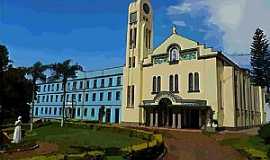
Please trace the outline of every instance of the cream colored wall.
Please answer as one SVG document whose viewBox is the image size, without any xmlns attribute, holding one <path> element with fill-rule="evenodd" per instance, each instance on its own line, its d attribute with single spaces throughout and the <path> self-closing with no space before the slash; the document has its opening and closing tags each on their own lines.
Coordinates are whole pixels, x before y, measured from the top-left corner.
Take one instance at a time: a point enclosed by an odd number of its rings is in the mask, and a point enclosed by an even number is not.
<svg viewBox="0 0 270 160">
<path fill-rule="evenodd" d="M 143 93 L 142 100 L 153 100 L 155 95 L 151 95 L 152 89 L 152 82 L 153 76 L 161 76 L 161 91 L 169 91 L 169 76 L 177 74 L 179 75 L 179 92 L 178 96 L 182 97 L 184 99 L 194 99 L 207 100 L 208 105 L 212 107 L 212 108 L 216 113 L 214 118 L 217 118 L 217 110 L 218 106 L 217 93 L 217 84 L 216 57 L 211 59 L 194 60 L 186 61 L 181 61 L 177 64 L 173 65 L 165 64 L 154 65 L 150 67 L 144 67 L 143 74 L 143 90 L 142 95 Z M 194 73 L 198 72 L 200 76 L 200 93 L 188 93 L 188 73 Z"/>
<path fill-rule="evenodd" d="M 142 111 L 140 107 L 142 89 L 142 69 L 143 59 L 148 56 L 149 52 L 153 49 L 146 49 L 145 40 L 145 32 L 144 34 L 145 28 L 152 29 L 152 8 L 150 4 L 149 0 L 139 0 L 132 2 L 129 6 L 129 11 L 128 16 L 130 13 L 137 12 L 137 23 L 133 24 L 132 25 L 128 24 L 127 36 L 126 53 L 126 65 L 124 68 L 124 81 L 122 107 L 122 121 L 125 122 L 140 123 L 142 120 L 140 116 Z M 129 48 L 129 32 L 130 28 L 134 28 L 137 27 L 137 35 L 136 44 L 137 44 L 136 48 L 132 49 Z M 128 86 L 132 86 L 133 85 L 135 86 L 134 99 L 134 106 L 127 106 L 127 90 Z M 136 68 L 129 68 L 128 64 L 129 58 L 134 56 L 136 57 L 135 64 Z M 147 16 L 142 10 L 142 6 L 144 3 L 148 3 L 150 8 L 150 12 Z M 151 46 L 153 46 L 152 39 L 150 40 Z M 144 18 L 148 18 L 148 21 L 145 21 Z M 150 36 L 153 37 L 153 31 Z"/>
<path fill-rule="evenodd" d="M 166 53 L 169 46 L 175 43 L 179 44 L 182 50 L 194 48 L 198 49 L 198 56 L 215 55 L 218 53 L 211 49 L 194 41 L 176 34 L 172 34 L 158 47 L 151 53 L 152 49 L 146 49 L 145 46 L 144 31 L 145 27 L 152 28 L 152 11 L 149 16 L 150 22 L 146 23 L 142 21 L 141 5 L 146 2 L 149 3 L 149 0 L 137 0 L 137 2 L 133 2 L 129 7 L 129 14 L 135 11 L 139 12 L 139 17 L 140 21 L 137 25 L 138 30 L 137 43 L 137 48 L 130 50 L 129 47 L 129 42 L 127 42 L 126 59 L 126 65 L 124 69 L 124 81 L 122 105 L 122 118 L 123 122 L 128 122 L 137 123 L 144 122 L 143 115 L 143 111 L 140 106 L 144 100 L 153 100 L 155 95 L 151 95 L 152 89 L 152 82 L 153 76 L 161 76 L 161 91 L 169 91 L 169 76 L 177 74 L 179 75 L 179 94 L 177 95 L 185 99 L 196 99 L 205 100 L 215 113 L 213 118 L 218 120 L 220 126 L 231 127 L 241 127 L 261 124 L 263 121 L 263 105 L 264 107 L 263 93 L 260 87 L 252 86 L 251 85 L 249 76 L 241 69 L 231 64 L 228 64 L 222 60 L 215 58 L 185 61 L 181 61 L 177 64 L 172 65 L 167 64 L 152 65 L 152 56 Z M 188 93 L 188 74 L 192 72 L 193 73 L 198 72 L 200 76 L 200 93 Z M 135 103 L 133 108 L 129 108 L 127 105 L 127 87 L 130 85 L 135 85 Z M 128 58 L 136 55 L 136 68 L 128 68 Z M 235 113 L 236 107 L 239 111 L 239 116 Z M 237 80 L 236 85 L 234 79 L 236 74 Z M 246 98 L 243 97 L 243 92 L 246 92 Z M 129 33 L 127 33 L 127 40 L 129 40 Z M 237 101 L 237 106 L 235 106 L 235 101 Z M 143 67 L 143 65 L 148 65 L 147 67 Z M 237 94 L 234 93 L 236 88 Z M 250 119 L 253 114 L 254 118 Z M 153 38 L 153 30 L 151 36 Z M 245 84 L 243 83 L 245 78 Z"/>
<path fill-rule="evenodd" d="M 235 97 L 234 88 L 234 68 L 231 66 L 224 66 L 223 81 L 224 86 L 223 89 L 223 95 L 224 109 L 224 117 L 223 126 L 230 127 L 235 127 L 235 106 L 234 95 Z"/>
</svg>

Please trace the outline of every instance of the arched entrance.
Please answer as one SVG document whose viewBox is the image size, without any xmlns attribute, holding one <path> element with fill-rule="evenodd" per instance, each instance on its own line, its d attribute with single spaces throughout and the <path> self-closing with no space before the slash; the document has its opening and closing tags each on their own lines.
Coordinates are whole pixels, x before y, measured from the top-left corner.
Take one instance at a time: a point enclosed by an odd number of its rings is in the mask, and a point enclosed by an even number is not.
<svg viewBox="0 0 270 160">
<path fill-rule="evenodd" d="M 172 103 L 171 100 L 167 98 L 164 98 L 159 101 L 159 107 L 158 107 L 156 112 L 158 112 L 158 126 L 161 127 L 170 126 L 172 123 L 171 119 L 172 111 L 170 108 L 171 105 L 172 107 Z"/>
</svg>

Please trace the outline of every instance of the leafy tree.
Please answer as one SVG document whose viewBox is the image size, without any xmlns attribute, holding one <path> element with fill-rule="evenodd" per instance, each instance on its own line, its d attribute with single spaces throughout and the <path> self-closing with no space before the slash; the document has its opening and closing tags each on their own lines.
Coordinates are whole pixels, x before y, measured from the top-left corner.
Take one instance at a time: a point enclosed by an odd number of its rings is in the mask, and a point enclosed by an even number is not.
<svg viewBox="0 0 270 160">
<path fill-rule="evenodd" d="M 0 45 L 0 72 L 1 72 L 5 71 L 8 67 L 8 65 L 11 61 L 9 59 L 8 53 L 9 54 L 8 50 L 4 45 Z"/>
<path fill-rule="evenodd" d="M 13 123 L 17 118 L 20 114 L 23 118 L 23 122 L 28 122 L 29 118 L 29 113 L 30 107 L 26 104 L 31 102 L 32 100 L 32 91 L 28 88 L 32 88 L 33 86 L 31 81 L 26 79 L 25 76 L 26 72 L 24 69 L 18 68 L 10 68 L 3 74 L 3 78 L 0 84 L 2 101 L 2 108 L 3 106 L 2 113 L 2 117 L 4 120 L 4 122 L 11 122 Z"/>
<path fill-rule="evenodd" d="M 62 80 L 63 92 L 63 99 L 62 112 L 62 116 L 61 127 L 65 126 L 64 125 L 65 117 L 65 110 L 66 92 L 66 85 L 68 78 L 75 78 L 76 76 L 76 71 L 81 71 L 83 70 L 81 66 L 77 64 L 73 65 L 71 64 L 71 60 L 67 60 L 62 63 L 59 63 L 53 64 L 49 67 L 53 70 L 53 74 L 52 79 L 58 80 L 60 79 Z"/>
<path fill-rule="evenodd" d="M 265 66 L 266 80 L 267 93 L 270 93 L 270 50 L 268 49 L 266 53 L 265 60 Z"/>
<path fill-rule="evenodd" d="M 267 68 L 266 61 L 266 56 L 268 52 L 268 48 L 269 46 L 268 41 L 266 38 L 266 36 L 263 31 L 259 28 L 258 28 L 255 33 L 253 37 L 253 42 L 251 46 L 251 67 L 252 65 L 251 75 L 252 81 L 254 85 L 260 86 L 264 87 L 267 86 L 267 81 L 266 76 L 267 78 L 266 71 L 266 66 Z"/>
<path fill-rule="evenodd" d="M 31 106 L 32 104 L 31 109 L 31 118 L 30 116 L 31 120 L 30 131 L 32 131 L 33 127 L 33 120 L 34 108 L 34 104 L 36 97 L 36 92 L 37 90 L 36 85 L 36 81 L 39 80 L 44 82 L 45 80 L 46 82 L 46 75 L 44 73 L 48 67 L 49 66 L 44 65 L 40 62 L 36 62 L 32 67 L 27 68 L 27 75 L 31 76 L 33 78 L 31 78 L 33 86 L 32 89 L 32 99 Z"/>
</svg>

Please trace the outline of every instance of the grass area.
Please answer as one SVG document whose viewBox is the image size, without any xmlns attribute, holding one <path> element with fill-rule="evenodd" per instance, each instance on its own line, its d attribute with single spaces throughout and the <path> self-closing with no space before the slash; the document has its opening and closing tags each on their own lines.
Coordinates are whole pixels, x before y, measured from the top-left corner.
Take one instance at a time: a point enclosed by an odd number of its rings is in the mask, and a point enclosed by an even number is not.
<svg viewBox="0 0 270 160">
<path fill-rule="evenodd" d="M 85 147 L 92 146 L 106 148 L 111 147 L 115 147 L 120 148 L 144 142 L 142 139 L 135 137 L 130 136 L 128 131 L 123 131 L 112 128 L 103 128 L 99 129 L 93 128 L 94 129 L 68 126 L 60 129 L 59 124 L 52 124 L 34 130 L 32 134 L 30 134 L 25 137 L 25 141 L 36 141 L 54 143 L 58 145 L 60 153 L 74 153 L 74 149 L 71 148 L 71 146 L 87 146 Z"/>
<path fill-rule="evenodd" d="M 265 145 L 263 139 L 258 136 L 244 136 L 240 138 L 226 139 L 221 141 L 220 143 L 224 145 L 228 145 L 231 146 L 236 149 L 250 158 L 256 159 L 257 157 L 258 159 L 260 158 L 263 160 L 269 160 L 270 157 L 267 157 L 267 152 L 270 148 L 270 145 Z"/>
</svg>

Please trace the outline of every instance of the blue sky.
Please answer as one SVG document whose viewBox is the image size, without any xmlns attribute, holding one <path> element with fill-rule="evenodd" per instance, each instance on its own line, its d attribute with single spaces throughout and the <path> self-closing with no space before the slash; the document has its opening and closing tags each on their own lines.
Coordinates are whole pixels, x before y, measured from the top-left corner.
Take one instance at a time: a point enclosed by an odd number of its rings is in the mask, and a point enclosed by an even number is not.
<svg viewBox="0 0 270 160">
<path fill-rule="evenodd" d="M 37 61 L 41 61 L 44 63 L 60 62 L 66 59 L 72 59 L 75 63 L 77 62 L 84 66 L 85 70 L 101 69 L 107 67 L 118 66 L 124 64 L 126 39 L 128 4 L 133 0 L 108 0 L 104 1 L 98 0 L 45 0 L 41 1 L 33 0 L 0 0 L 0 43 L 6 45 L 9 49 L 11 58 L 16 66 L 30 66 Z M 270 4 L 265 0 L 260 0 L 251 3 L 249 0 L 239 0 L 236 4 L 234 0 L 228 0 L 229 3 L 225 3 L 215 0 L 152 0 L 152 4 L 154 9 L 154 41 L 156 46 L 162 42 L 170 34 L 172 25 L 175 24 L 180 34 L 205 44 L 218 50 L 222 50 L 230 54 L 245 53 L 249 51 L 249 40 L 242 40 L 251 37 L 257 26 L 265 27 L 266 33 L 270 30 L 268 22 L 256 20 L 256 24 L 250 27 L 247 15 L 251 16 L 253 12 L 248 8 L 255 5 L 260 10 L 258 14 L 268 15 L 270 8 Z M 248 63 L 248 57 L 234 58 L 233 59 L 245 67 Z M 245 25 L 243 30 L 241 25 Z"/>
</svg>

